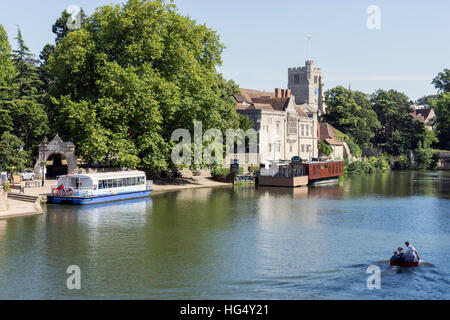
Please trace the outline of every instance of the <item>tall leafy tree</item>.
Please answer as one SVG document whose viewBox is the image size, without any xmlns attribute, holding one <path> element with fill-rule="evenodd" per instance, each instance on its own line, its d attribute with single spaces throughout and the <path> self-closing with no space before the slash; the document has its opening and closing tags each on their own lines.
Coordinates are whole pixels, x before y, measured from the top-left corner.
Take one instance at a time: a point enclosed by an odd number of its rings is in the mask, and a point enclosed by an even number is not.
<svg viewBox="0 0 450 320">
<path fill-rule="evenodd" d="M 450 150 L 450 92 L 448 93 L 442 93 L 439 98 L 433 101 L 431 105 L 435 110 L 436 116 L 436 127 L 438 135 L 441 148 L 445 149 Z"/>
<path fill-rule="evenodd" d="M 11 174 L 23 171 L 25 167 L 29 160 L 29 154 L 23 149 L 24 143 L 17 137 L 9 132 L 4 132 L 0 137 L 0 169 L 4 170 Z"/>
<path fill-rule="evenodd" d="M 323 116 L 323 120 L 329 123 L 339 130 L 353 138 L 358 145 L 365 147 L 370 147 L 372 139 L 374 135 L 373 130 L 381 127 L 376 114 L 372 109 L 372 106 L 368 98 L 364 93 L 347 89 L 341 86 L 326 91 L 325 95 L 327 106 L 327 113 Z"/>
<path fill-rule="evenodd" d="M 11 100 L 14 93 L 13 80 L 16 75 L 16 70 L 11 58 L 12 51 L 11 46 L 9 42 L 7 33 L 2 25 L 0 25 L 0 134 L 8 130 L 12 130 L 13 126 L 13 123 L 9 112 L 8 103 Z"/>
<path fill-rule="evenodd" d="M 378 145 L 383 147 L 388 152 L 392 154 L 402 154 L 409 150 L 413 150 L 419 147 L 419 143 L 423 143 L 426 136 L 427 138 L 425 125 L 418 120 L 413 119 L 410 114 L 411 109 L 408 97 L 404 94 L 395 90 L 386 91 L 379 89 L 371 96 L 371 102 L 381 124 L 381 126 L 376 132 L 375 140 Z"/>
<path fill-rule="evenodd" d="M 8 90 L 15 75 L 16 71 L 13 63 L 11 59 L 11 46 L 9 42 L 7 33 L 2 25 L 0 25 L 0 94 L 4 94 Z"/>
<path fill-rule="evenodd" d="M 167 4 L 162 1 L 131 0 L 123 5 L 100 7 L 88 18 L 80 30 L 69 33 L 59 42 L 49 61 L 49 67 L 55 82 L 51 90 L 57 110 L 56 125 L 62 136 L 75 142 L 81 156 L 88 161 L 111 161 L 116 165 L 132 167 L 140 166 L 155 171 L 168 169 L 171 165 L 170 156 L 173 143 L 170 139 L 173 131 L 178 128 L 193 129 L 194 120 L 202 121 L 204 131 L 213 127 L 224 131 L 239 126 L 239 118 L 232 95 L 239 90 L 234 83 L 227 81 L 217 72 L 216 67 L 221 64 L 222 45 L 216 32 L 178 13 L 173 4 Z"/>
<path fill-rule="evenodd" d="M 17 49 L 13 51 L 12 60 L 15 72 L 9 82 L 8 95 L 2 99 L 0 103 L 4 117 L 3 126 L 3 131 L 9 131 L 14 135 L 24 142 L 23 147 L 28 150 L 32 150 L 40 141 L 48 131 L 48 122 L 44 107 L 41 103 L 42 99 L 42 94 L 39 89 L 41 83 L 39 77 L 36 62 L 25 43 L 19 28 L 17 38 Z"/>
<path fill-rule="evenodd" d="M 436 88 L 439 92 L 450 92 L 450 69 L 445 69 L 437 75 L 433 80 L 432 83 Z"/>
</svg>

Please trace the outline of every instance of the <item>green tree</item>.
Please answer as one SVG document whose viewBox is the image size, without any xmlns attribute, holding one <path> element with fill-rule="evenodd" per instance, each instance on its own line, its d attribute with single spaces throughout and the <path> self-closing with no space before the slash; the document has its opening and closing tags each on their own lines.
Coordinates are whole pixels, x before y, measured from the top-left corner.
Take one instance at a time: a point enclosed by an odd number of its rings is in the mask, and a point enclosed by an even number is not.
<svg viewBox="0 0 450 320">
<path fill-rule="evenodd" d="M 15 76 L 16 72 L 14 65 L 11 59 L 11 48 L 6 31 L 2 25 L 0 25 L 0 99 L 4 97 L 5 91 L 9 90 L 12 80 Z"/>
<path fill-rule="evenodd" d="M 32 55 L 24 42 L 19 28 L 17 39 L 18 45 L 17 49 L 13 51 L 12 60 L 14 71 L 8 85 L 8 94 L 0 96 L 0 110 L 2 117 L 0 128 L 1 132 L 8 131 L 15 135 L 24 142 L 23 147 L 28 150 L 32 150 L 49 130 L 47 118 L 44 107 L 41 103 L 43 96 L 39 89 L 40 84 L 38 70 Z"/>
<path fill-rule="evenodd" d="M 19 138 L 12 134 L 8 132 L 4 132 L 0 138 L 0 165 L 1 169 L 6 171 L 11 174 L 17 173 L 23 171 L 25 168 L 25 166 L 29 160 L 29 156 L 27 152 L 23 149 L 24 143 Z"/>
<path fill-rule="evenodd" d="M 450 69 L 445 69 L 437 75 L 433 80 L 432 83 L 436 88 L 439 92 L 450 92 Z"/>
<path fill-rule="evenodd" d="M 74 141 L 81 156 L 88 161 L 111 161 L 116 165 L 132 167 L 140 166 L 154 171 L 167 170 L 171 165 L 170 156 L 173 143 L 170 139 L 172 132 L 179 127 L 193 131 L 194 120 L 202 121 L 204 131 L 214 127 L 223 131 L 227 128 L 235 128 L 240 124 L 232 94 L 238 92 L 237 86 L 231 81 L 227 81 L 217 72 L 216 67 L 221 64 L 222 45 L 216 32 L 178 13 L 174 5 L 156 1 L 129 0 L 125 5 L 105 6 L 98 8 L 79 30 L 71 32 L 61 39 L 49 60 L 49 69 L 55 81 L 50 91 L 57 111 L 54 124 L 63 137 Z"/>
<path fill-rule="evenodd" d="M 13 123 L 6 102 L 12 99 L 14 93 L 13 84 L 12 86 L 13 80 L 16 76 L 16 70 L 11 58 L 12 51 L 11 46 L 9 42 L 7 33 L 2 25 L 0 25 L 0 134 L 7 130 L 13 129 Z"/>
<path fill-rule="evenodd" d="M 440 148 L 450 150 L 450 93 L 442 93 L 439 98 L 432 102 L 431 107 L 434 108 L 436 115 L 436 129 L 439 139 Z"/>
<path fill-rule="evenodd" d="M 415 103 L 418 105 L 425 105 L 429 106 L 433 100 L 437 99 L 440 96 L 436 95 L 426 95 L 422 97 L 418 99 L 417 99 Z"/>
<path fill-rule="evenodd" d="M 55 42 L 57 43 L 59 42 L 71 32 L 75 30 L 69 28 L 68 24 L 69 20 L 79 19 L 80 25 L 81 26 L 83 26 L 86 22 L 86 15 L 82 8 L 77 17 L 73 17 L 70 13 L 65 10 L 61 13 L 61 15 L 55 22 L 52 27 L 52 31 L 56 36 Z"/>
<path fill-rule="evenodd" d="M 325 92 L 327 108 L 327 114 L 323 115 L 323 120 L 329 123 L 337 129 L 350 136 L 354 139 L 357 144 L 364 147 L 371 147 L 371 141 L 374 135 L 373 130 L 379 128 L 380 124 L 368 98 L 364 93 L 357 91 L 352 91 L 341 86 L 339 86 Z"/>
</svg>

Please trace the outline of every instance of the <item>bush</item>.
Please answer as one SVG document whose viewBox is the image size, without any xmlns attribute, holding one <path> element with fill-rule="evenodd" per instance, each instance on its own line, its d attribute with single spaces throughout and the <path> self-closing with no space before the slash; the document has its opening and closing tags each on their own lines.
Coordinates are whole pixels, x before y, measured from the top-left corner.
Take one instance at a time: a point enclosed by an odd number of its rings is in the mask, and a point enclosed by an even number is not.
<svg viewBox="0 0 450 320">
<path fill-rule="evenodd" d="M 345 167 L 344 168 L 346 174 L 351 174 L 368 175 L 373 174 L 379 172 L 390 170 L 390 166 L 388 157 L 383 156 L 381 157 L 370 157 L 365 161 L 355 161 L 350 163 L 347 161 L 344 162 Z"/>
<path fill-rule="evenodd" d="M 213 168 L 211 172 L 211 176 L 214 178 L 218 178 L 223 179 L 227 178 L 230 174 L 230 169 L 228 168 Z M 238 174 L 243 174 L 244 170 L 243 167 L 239 167 L 239 171 Z"/>
<path fill-rule="evenodd" d="M 416 169 L 426 169 L 430 168 L 432 163 L 433 163 L 433 150 L 429 147 L 425 146 L 423 147 L 421 142 L 419 142 L 418 148 L 414 151 L 417 163 Z"/>
<path fill-rule="evenodd" d="M 259 165 L 255 165 L 253 166 L 249 166 L 248 168 L 248 172 L 251 173 L 258 172 L 260 170 L 260 166 Z"/>
<path fill-rule="evenodd" d="M 410 167 L 411 167 L 409 158 L 405 155 L 400 155 L 396 161 L 394 161 L 393 166 L 395 169 L 406 170 L 410 169 Z"/>
<path fill-rule="evenodd" d="M 329 156 L 331 155 L 333 151 L 332 147 L 323 141 L 320 141 L 318 144 L 319 157 L 320 156 Z"/>
<path fill-rule="evenodd" d="M 10 192 L 11 190 L 11 188 L 8 180 L 7 180 L 2 184 L 4 185 L 2 185 L 5 192 Z"/>
</svg>

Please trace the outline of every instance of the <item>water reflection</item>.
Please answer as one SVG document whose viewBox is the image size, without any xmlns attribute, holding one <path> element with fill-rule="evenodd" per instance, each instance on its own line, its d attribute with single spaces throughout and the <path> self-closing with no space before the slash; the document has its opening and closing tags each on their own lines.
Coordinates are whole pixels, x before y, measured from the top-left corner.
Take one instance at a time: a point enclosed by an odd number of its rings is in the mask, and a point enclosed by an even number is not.
<svg viewBox="0 0 450 320">
<path fill-rule="evenodd" d="M 358 176 L 342 178 L 338 184 L 305 188 L 254 188 L 249 186 L 230 188 L 203 188 L 160 194 L 148 199 L 81 207 L 50 205 L 45 208 L 45 215 L 0 221 L 0 298 L 92 298 L 285 299 L 312 298 L 373 298 L 374 294 L 365 288 L 367 266 L 373 264 L 382 266 L 385 290 L 375 293 L 376 298 L 447 298 L 450 255 L 442 246 L 450 241 L 449 172 L 393 172 L 374 176 Z M 393 249 L 408 239 L 413 243 L 430 264 L 409 275 L 413 282 L 422 285 L 423 289 L 414 291 L 414 284 L 402 285 L 401 279 L 385 263 Z M 83 276 L 83 291 L 75 292 L 65 289 L 66 267 L 72 264 L 80 266 Z"/>
</svg>

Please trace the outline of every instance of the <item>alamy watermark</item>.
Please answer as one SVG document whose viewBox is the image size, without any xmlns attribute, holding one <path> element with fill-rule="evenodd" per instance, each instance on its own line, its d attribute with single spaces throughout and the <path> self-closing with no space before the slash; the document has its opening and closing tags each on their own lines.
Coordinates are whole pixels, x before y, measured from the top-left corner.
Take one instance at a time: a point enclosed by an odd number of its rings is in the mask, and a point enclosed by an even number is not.
<svg viewBox="0 0 450 320">
<path fill-rule="evenodd" d="M 82 12 L 81 7 L 80 7 L 76 5 L 71 5 L 66 8 L 66 12 L 70 14 L 70 16 L 67 21 L 66 25 L 70 31 L 77 30 L 81 28 L 82 16 Z"/>
<path fill-rule="evenodd" d="M 177 165 L 206 165 L 221 164 L 230 165 L 237 159 L 241 164 L 245 163 L 250 165 L 254 165 L 258 164 L 257 132 L 253 129 L 249 129 L 245 131 L 241 129 L 227 129 L 225 135 L 225 145 L 222 132 L 214 128 L 206 130 L 203 134 L 203 126 L 201 121 L 194 121 L 194 138 L 187 129 L 176 129 L 172 134 L 171 138 L 173 142 L 178 142 L 172 150 L 171 157 L 173 163 Z"/>
<path fill-rule="evenodd" d="M 377 290 L 381 289 L 381 271 L 380 267 L 375 265 L 372 265 L 367 268 L 366 273 L 371 275 L 367 278 L 367 280 L 366 284 L 368 289 L 371 290 L 377 289 Z"/>
<path fill-rule="evenodd" d="M 69 290 L 74 290 L 74 289 L 78 290 L 81 289 L 81 271 L 80 267 L 75 265 L 72 265 L 67 268 L 66 273 L 68 274 L 72 274 L 67 278 L 66 283 L 66 285 Z"/>
<path fill-rule="evenodd" d="M 366 25 L 369 30 L 377 30 L 381 29 L 381 10 L 379 6 L 375 5 L 371 5 L 367 7 L 366 12 L 369 16 L 368 16 L 366 21 Z"/>
</svg>

